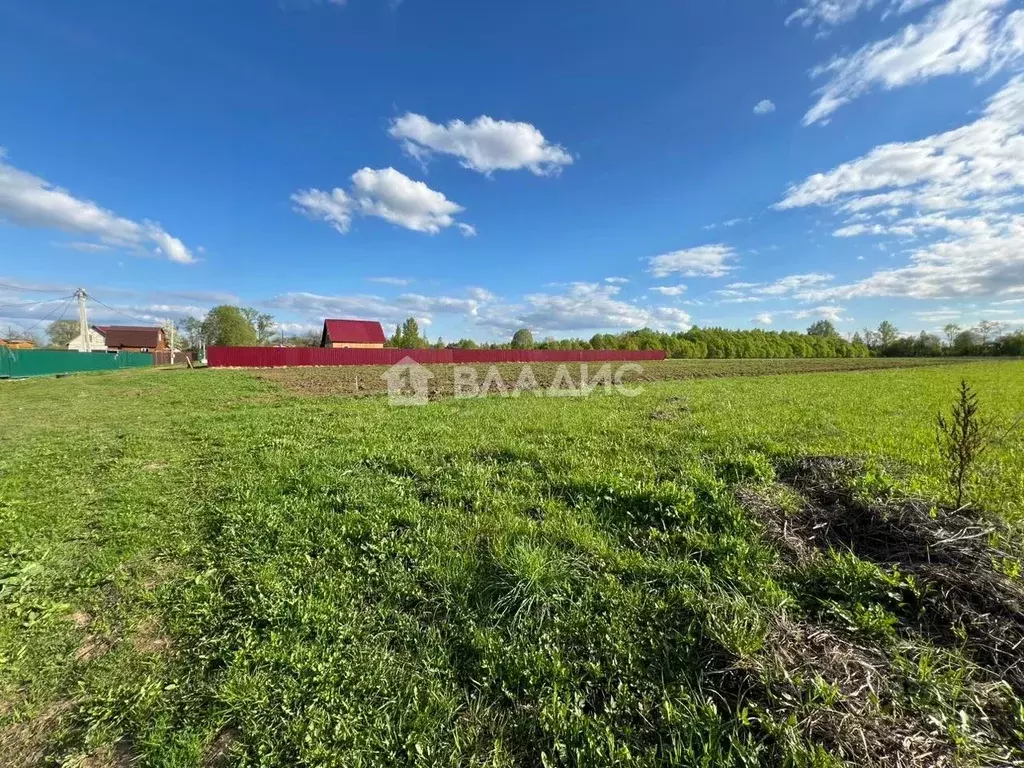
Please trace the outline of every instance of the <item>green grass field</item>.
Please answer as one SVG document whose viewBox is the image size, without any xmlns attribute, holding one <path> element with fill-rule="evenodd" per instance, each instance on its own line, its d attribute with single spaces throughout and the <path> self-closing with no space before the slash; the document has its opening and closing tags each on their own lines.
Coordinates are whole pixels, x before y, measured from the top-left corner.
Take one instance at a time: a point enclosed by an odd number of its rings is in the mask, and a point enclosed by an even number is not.
<svg viewBox="0 0 1024 768">
<path fill-rule="evenodd" d="M 1024 410 L 1024 363 L 987 362 L 911 369 L 646 382 L 640 397 L 445 399 L 420 408 L 392 408 L 383 397 L 300 396 L 283 385 L 242 371 L 144 370 L 0 384 L 0 765 L 313 766 L 996 765 L 1024 757 L 1024 612 L 1018 555 L 1024 503 L 1024 445 L 1018 436 L 990 448 L 972 491 L 972 508 L 955 515 L 929 503 L 949 500 L 935 445 L 934 415 L 951 404 L 961 377 L 977 388 L 986 417 L 1007 425 Z"/>
</svg>

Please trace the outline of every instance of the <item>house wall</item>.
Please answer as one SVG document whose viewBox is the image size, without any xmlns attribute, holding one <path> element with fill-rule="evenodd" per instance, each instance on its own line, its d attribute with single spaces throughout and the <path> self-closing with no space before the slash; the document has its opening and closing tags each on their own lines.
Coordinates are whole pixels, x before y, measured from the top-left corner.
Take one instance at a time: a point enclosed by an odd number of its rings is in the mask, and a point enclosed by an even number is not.
<svg viewBox="0 0 1024 768">
<path fill-rule="evenodd" d="M 331 348 L 338 349 L 343 349 L 347 348 L 352 349 L 384 349 L 384 344 L 369 344 L 351 343 L 337 342 L 330 344 Z"/>
<path fill-rule="evenodd" d="M 168 350 L 165 334 L 161 332 L 158 338 L 158 342 L 156 347 L 152 347 L 130 346 L 124 345 L 116 347 L 108 347 L 112 351 L 120 350 L 125 351 L 150 353 Z"/>
<path fill-rule="evenodd" d="M 88 334 L 92 351 L 106 351 L 105 339 L 104 336 L 94 329 L 89 327 Z M 78 334 L 68 345 L 68 350 L 84 352 L 85 350 L 84 338 L 82 334 Z"/>
</svg>

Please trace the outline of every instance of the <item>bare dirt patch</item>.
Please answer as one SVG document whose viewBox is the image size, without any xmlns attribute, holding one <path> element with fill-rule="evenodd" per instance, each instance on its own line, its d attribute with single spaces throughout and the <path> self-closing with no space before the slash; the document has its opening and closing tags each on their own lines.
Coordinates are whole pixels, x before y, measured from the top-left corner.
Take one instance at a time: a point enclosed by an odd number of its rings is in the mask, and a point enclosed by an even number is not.
<svg viewBox="0 0 1024 768">
<path fill-rule="evenodd" d="M 91 635 L 86 638 L 75 652 L 74 657 L 75 661 L 82 662 L 91 662 L 103 656 L 110 651 L 113 646 L 114 642 L 111 638 L 98 635 Z"/>
<path fill-rule="evenodd" d="M 163 653 L 171 649 L 172 645 L 170 640 L 163 631 L 163 626 L 159 620 L 151 617 L 143 621 L 136 629 L 132 641 L 132 646 L 137 652 L 147 654 Z"/>
<path fill-rule="evenodd" d="M 103 747 L 81 758 L 72 764 L 78 768 L 129 768 L 136 763 L 129 747 L 123 744 L 118 744 L 111 747 Z"/>
<path fill-rule="evenodd" d="M 230 763 L 232 746 L 240 740 L 241 735 L 236 729 L 228 727 L 221 730 L 210 743 L 202 759 L 201 768 L 222 768 Z"/>
<path fill-rule="evenodd" d="M 25 720 L 9 724 L 0 730 L 0 758 L 5 768 L 33 768 L 44 763 L 47 756 L 47 747 L 51 735 L 58 727 L 63 717 L 73 709 L 73 701 L 60 701 L 51 705 L 35 716 Z"/>
<path fill-rule="evenodd" d="M 849 372 L 963 363 L 964 359 L 911 359 L 889 358 L 841 359 L 762 360 L 671 360 L 642 362 L 640 370 L 632 368 L 623 373 L 622 380 L 625 384 L 634 383 L 711 378 L 834 372 Z M 310 396 L 329 395 L 353 397 L 379 395 L 387 392 L 387 384 L 383 376 L 389 369 L 385 366 L 337 366 L 264 369 L 247 369 L 258 378 L 273 382 L 296 394 Z M 535 385 L 529 377 L 521 379 L 524 364 L 499 364 L 494 366 L 507 389 L 522 392 L 550 387 L 564 364 L 575 384 L 579 385 L 582 373 L 580 363 L 538 363 L 528 366 L 536 379 Z M 454 366 L 448 365 L 425 366 L 433 377 L 428 381 L 430 399 L 450 398 L 455 394 Z M 591 362 L 586 365 L 586 377 L 591 381 L 605 363 Z M 490 365 L 476 365 L 477 381 L 481 383 L 486 379 Z M 611 361 L 612 372 L 624 364 Z"/>
</svg>

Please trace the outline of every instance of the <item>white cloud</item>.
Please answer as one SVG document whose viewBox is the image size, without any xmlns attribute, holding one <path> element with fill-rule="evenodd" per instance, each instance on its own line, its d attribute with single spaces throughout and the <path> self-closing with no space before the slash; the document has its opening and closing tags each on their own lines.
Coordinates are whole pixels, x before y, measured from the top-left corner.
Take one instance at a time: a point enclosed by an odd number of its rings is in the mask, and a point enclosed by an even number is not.
<svg viewBox="0 0 1024 768">
<path fill-rule="evenodd" d="M 764 301 L 764 298 L 756 296 L 744 296 L 731 293 L 719 303 L 726 304 L 733 304 L 756 303 Z"/>
<path fill-rule="evenodd" d="M 648 326 L 664 330 L 685 330 L 691 326 L 690 314 L 680 309 L 671 307 L 645 307 L 617 298 L 620 288 L 614 285 L 573 282 L 563 294 L 533 293 L 524 297 L 524 302 L 516 306 L 495 307 L 482 318 L 482 323 L 507 330 L 523 326 L 543 332 L 565 332 L 607 329 L 634 329 Z"/>
<path fill-rule="evenodd" d="M 484 288 L 478 287 L 471 287 L 467 289 L 468 296 L 482 303 L 490 302 L 497 299 L 496 295 Z"/>
<path fill-rule="evenodd" d="M 303 190 L 292 194 L 291 199 L 296 205 L 295 210 L 313 220 L 322 220 L 328 223 L 337 231 L 342 234 L 346 234 L 350 228 L 354 201 L 348 195 L 345 191 L 340 188 L 336 188 L 330 192 L 314 189 Z"/>
<path fill-rule="evenodd" d="M 833 280 L 833 276 L 829 274 L 817 273 L 809 273 L 786 276 L 772 283 L 759 285 L 752 289 L 753 293 L 765 296 L 777 296 L 798 295 L 814 286 L 818 286 Z"/>
<path fill-rule="evenodd" d="M 459 157 L 464 167 L 486 174 L 498 170 L 528 169 L 534 174 L 543 176 L 557 174 L 562 167 L 573 163 L 573 158 L 561 146 L 549 143 L 537 128 L 528 123 L 497 120 L 487 116 L 479 116 L 469 124 L 455 119 L 444 125 L 434 123 L 422 115 L 409 113 L 393 121 L 388 134 L 401 141 L 406 152 L 422 161 L 435 152 Z"/>
<path fill-rule="evenodd" d="M 238 305 L 242 305 L 242 300 L 238 295 L 224 291 L 184 290 L 180 291 L 165 291 L 159 292 L 160 296 L 171 298 L 183 299 L 207 305 L 227 304 Z"/>
<path fill-rule="evenodd" d="M 898 296 L 916 298 L 935 298 L 995 296 L 1006 293 L 1014 286 L 1024 285 L 1024 216 L 1018 215 L 1009 220 L 997 232 L 983 235 L 972 235 L 929 244 L 911 253 L 909 266 L 877 271 L 868 278 L 849 284 L 808 292 L 808 296 L 817 299 L 875 296 Z"/>
<path fill-rule="evenodd" d="M 786 276 L 770 283 L 737 282 L 727 285 L 725 289 L 714 292 L 723 298 L 722 303 L 746 303 L 762 301 L 768 299 L 791 298 L 804 299 L 815 290 L 835 279 L 832 275 L 821 273 L 806 273 Z"/>
<path fill-rule="evenodd" d="M 674 274 L 678 274 L 688 277 L 722 277 L 734 270 L 735 266 L 729 263 L 736 258 L 735 251 L 729 246 L 722 244 L 715 244 L 671 252 L 650 258 L 650 271 L 655 277 L 664 278 Z"/>
<path fill-rule="evenodd" d="M 86 253 L 96 253 L 109 251 L 113 250 L 113 246 L 99 243 L 84 241 L 56 241 L 51 244 L 59 248 L 74 250 Z"/>
<path fill-rule="evenodd" d="M 655 286 L 650 289 L 651 291 L 659 293 L 666 296 L 679 296 L 684 294 L 687 290 L 687 286 L 683 284 L 677 284 L 679 285 L 667 286 Z"/>
<path fill-rule="evenodd" d="M 892 12 L 905 13 L 933 1 L 931 0 L 805 0 L 804 5 L 792 13 L 786 20 L 787 25 L 798 20 L 805 27 L 816 23 L 826 27 L 835 26 L 850 21 L 862 10 L 869 10 L 879 5 L 887 6 L 886 15 Z"/>
<path fill-rule="evenodd" d="M 840 210 L 861 213 L 910 205 L 929 211 L 961 210 L 984 201 L 986 207 L 1002 207 L 1019 202 L 1019 198 L 1002 198 L 998 195 L 1013 192 L 1024 183 L 1024 141 L 1021 130 L 1024 119 L 1024 79 L 1014 78 L 990 100 L 982 116 L 969 125 L 915 141 L 881 145 L 862 157 L 843 164 L 826 173 L 818 173 L 791 187 L 776 208 L 785 209 L 816 205 L 839 204 Z"/>
<path fill-rule="evenodd" d="M 414 181 L 392 168 L 377 170 L 364 168 L 352 175 L 353 189 L 361 214 L 381 218 L 410 230 L 434 234 L 456 223 L 453 216 L 465 210 L 460 206 L 448 200 L 442 193 L 432 190 L 424 182 Z"/>
<path fill-rule="evenodd" d="M 844 308 L 839 306 L 825 305 L 812 308 L 796 310 L 784 310 L 772 312 L 764 312 L 756 315 L 752 318 L 752 322 L 759 325 L 771 325 L 777 317 L 782 316 L 801 321 L 813 318 L 829 320 L 833 322 L 839 322 L 844 319 L 842 315 Z"/>
<path fill-rule="evenodd" d="M 703 227 L 704 230 L 713 230 L 717 227 L 720 226 L 724 228 L 730 228 L 748 221 L 752 221 L 752 219 L 738 218 L 734 218 L 721 222 L 721 224 L 715 223 L 710 224 Z"/>
<path fill-rule="evenodd" d="M 330 296 L 307 293 L 288 293 L 277 296 L 264 303 L 268 307 L 301 315 L 309 322 L 328 316 L 379 320 L 387 324 L 398 323 L 411 315 L 424 325 L 431 324 L 439 314 L 459 319 L 469 324 L 505 333 L 527 326 L 537 332 L 560 333 L 610 329 L 633 329 L 648 326 L 665 330 L 684 330 L 691 326 L 689 313 L 674 307 L 641 306 L 618 298 L 620 287 L 603 283 L 571 283 L 560 293 L 543 292 L 531 293 L 514 303 L 505 303 L 492 293 L 482 288 L 468 288 L 461 297 L 437 296 L 409 293 L 390 300 L 374 295 Z"/>
<path fill-rule="evenodd" d="M 275 325 L 277 331 L 286 336 L 294 336 L 311 333 L 320 333 L 323 327 L 323 323 L 307 322 L 276 322 Z"/>
<path fill-rule="evenodd" d="M 630 279 L 623 277 L 617 277 L 616 276 L 603 278 L 605 282 L 611 284 L 626 284 L 630 282 Z"/>
<path fill-rule="evenodd" d="M 923 322 L 949 322 L 957 319 L 962 316 L 962 312 L 958 310 L 946 309 L 935 310 L 920 312 L 916 312 L 915 316 Z"/>
<path fill-rule="evenodd" d="M 412 283 L 414 281 L 409 278 L 402 278 L 385 276 L 383 277 L 371 277 L 366 279 L 370 282 L 395 286 L 406 286 Z"/>
<path fill-rule="evenodd" d="M 97 237 L 102 245 L 121 247 L 140 253 L 150 253 L 183 264 L 195 262 L 195 258 L 182 242 L 165 231 L 157 224 L 149 221 L 137 222 L 117 215 L 93 202 L 79 198 L 41 178 L 13 167 L 5 161 L 6 154 L 0 148 L 0 218 L 18 226 L 53 229 L 73 234 Z"/>
<path fill-rule="evenodd" d="M 1003 15 L 1009 0 L 947 0 L 944 4 L 932 10 L 922 22 L 909 25 L 891 37 L 868 44 L 848 56 L 839 57 L 812 70 L 812 77 L 826 77 L 826 83 L 815 92 L 819 100 L 805 115 L 803 122 L 808 125 L 825 120 L 840 107 L 876 87 L 890 90 L 938 76 L 962 73 L 991 74 L 1024 54 L 1024 12 L 1016 11 Z"/>
<path fill-rule="evenodd" d="M 878 271 L 856 283 L 807 291 L 805 298 L 816 300 L 862 296 L 904 296 L 918 298 L 938 298 L 960 296 L 995 296 L 1024 284 L 1024 216 L 1018 212 L 1024 196 L 1024 79 L 1017 77 L 991 98 L 982 115 L 965 126 L 916 141 L 883 145 L 828 172 L 815 174 L 789 189 L 777 209 L 826 206 L 841 214 L 855 212 L 859 219 L 834 231 L 840 238 L 867 235 L 918 239 L 907 266 Z"/>
<path fill-rule="evenodd" d="M 760 116 L 766 115 L 776 111 L 776 105 L 771 100 L 765 99 L 756 104 L 753 110 L 754 114 Z"/>
<path fill-rule="evenodd" d="M 843 320 L 842 313 L 844 311 L 843 307 L 831 305 L 826 305 L 808 309 L 787 311 L 786 314 L 791 314 L 794 319 L 801 320 L 812 318 L 826 319 L 835 322 L 839 322 Z"/>
<path fill-rule="evenodd" d="M 391 299 L 368 294 L 333 296 L 302 292 L 293 292 L 276 296 L 263 303 L 268 307 L 300 314 L 311 320 L 326 317 L 348 317 L 356 319 L 375 320 L 393 324 L 412 316 L 425 325 L 432 323 L 435 315 L 444 314 L 470 316 L 475 315 L 484 302 L 471 296 L 467 298 L 440 296 L 432 296 L 410 293 Z"/>
<path fill-rule="evenodd" d="M 312 219 L 325 221 L 341 234 L 347 234 L 354 214 L 380 218 L 412 231 L 435 234 L 446 228 L 455 226 L 466 236 L 476 235 L 473 226 L 456 221 L 454 216 L 463 211 L 463 207 L 449 200 L 441 193 L 431 189 L 423 182 L 413 180 L 392 168 L 376 170 L 364 168 L 353 174 L 351 192 L 336 188 L 330 192 L 314 189 L 299 191 L 290 196 L 298 212 Z"/>
</svg>

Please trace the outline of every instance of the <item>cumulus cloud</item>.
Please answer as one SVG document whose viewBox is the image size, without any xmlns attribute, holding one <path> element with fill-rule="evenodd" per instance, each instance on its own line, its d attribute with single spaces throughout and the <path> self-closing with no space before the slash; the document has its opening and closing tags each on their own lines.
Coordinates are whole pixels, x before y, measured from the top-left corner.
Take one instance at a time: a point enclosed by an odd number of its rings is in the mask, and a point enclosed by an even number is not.
<svg viewBox="0 0 1024 768">
<path fill-rule="evenodd" d="M 812 78 L 825 78 L 825 84 L 815 92 L 819 99 L 805 115 L 803 122 L 808 125 L 827 120 L 837 109 L 876 87 L 891 90 L 938 76 L 965 73 L 991 74 L 1024 55 L 1024 11 L 1005 12 L 1009 0 L 948 0 L 928 14 L 921 23 L 908 25 L 895 35 L 866 45 L 850 55 L 833 58 L 829 63 L 812 69 Z"/>
<path fill-rule="evenodd" d="M 736 253 L 730 246 L 722 244 L 714 244 L 662 254 L 649 259 L 651 273 L 658 278 L 664 278 L 674 274 L 690 277 L 722 277 L 737 268 L 729 262 L 735 261 Z"/>
<path fill-rule="evenodd" d="M 341 234 L 346 234 L 350 228 L 354 202 L 345 191 L 338 187 L 329 192 L 316 189 L 303 190 L 295 193 L 290 197 L 297 211 L 311 219 L 325 221 Z"/>
<path fill-rule="evenodd" d="M 767 326 L 773 324 L 773 314 L 765 312 L 757 315 L 752 319 L 755 324 L 763 325 Z"/>
<path fill-rule="evenodd" d="M 412 283 L 414 281 L 409 278 L 403 278 L 384 276 L 382 277 L 373 277 L 367 278 L 368 281 L 387 285 L 398 286 L 406 286 Z"/>
<path fill-rule="evenodd" d="M 550 143 L 536 127 L 528 123 L 497 120 L 483 115 L 468 123 L 454 119 L 445 125 L 434 123 L 422 115 L 408 113 L 392 121 L 388 135 L 401 141 L 404 151 L 423 162 L 434 153 L 448 154 L 459 158 L 464 167 L 487 174 L 497 170 L 514 170 L 527 169 L 539 176 L 556 175 L 565 166 L 573 162 L 572 156 L 561 146 Z"/>
<path fill-rule="evenodd" d="M 377 217 L 409 230 L 431 234 L 435 234 L 454 225 L 466 236 L 476 235 L 476 231 L 472 226 L 455 220 L 455 215 L 464 211 L 463 207 L 449 200 L 441 193 L 431 189 L 423 182 L 413 180 L 391 167 L 377 170 L 364 168 L 353 174 L 351 192 L 336 188 L 329 192 L 313 189 L 299 191 L 290 196 L 296 211 L 311 219 L 325 221 L 341 234 L 349 232 L 353 215 Z"/>
<path fill-rule="evenodd" d="M 771 100 L 765 99 L 756 104 L 753 110 L 754 114 L 760 116 L 772 113 L 776 111 L 776 105 Z"/>
<path fill-rule="evenodd" d="M 883 145 L 828 172 L 815 174 L 790 188 L 776 209 L 826 206 L 840 215 L 854 214 L 834 234 L 841 237 L 874 236 L 917 239 L 908 265 L 879 271 L 856 283 L 806 291 L 811 300 L 860 296 L 901 296 L 924 298 L 967 296 L 995 296 L 1024 285 L 1024 216 L 1018 212 L 1024 196 L 1024 78 L 1014 78 L 991 99 L 980 117 L 965 126 L 916 141 Z"/>
<path fill-rule="evenodd" d="M 71 234 L 95 237 L 100 241 L 98 245 L 121 247 L 141 254 L 147 253 L 185 264 L 195 262 L 195 258 L 182 242 L 165 231 L 160 225 L 150 221 L 137 222 L 117 215 L 91 201 L 79 198 L 41 178 L 16 168 L 6 162 L 6 154 L 0 148 L 0 218 L 18 226 L 59 230 Z M 81 242 L 67 247 L 81 247 Z"/>
</svg>

